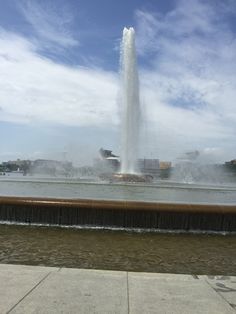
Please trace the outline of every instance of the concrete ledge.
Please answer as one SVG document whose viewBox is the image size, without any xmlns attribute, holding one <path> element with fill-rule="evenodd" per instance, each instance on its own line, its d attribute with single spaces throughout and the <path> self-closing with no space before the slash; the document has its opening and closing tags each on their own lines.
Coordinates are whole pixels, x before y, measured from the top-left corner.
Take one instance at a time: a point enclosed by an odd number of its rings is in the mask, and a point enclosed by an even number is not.
<svg viewBox="0 0 236 314">
<path fill-rule="evenodd" d="M 69 199 L 47 198 L 23 197 L 0 197 L 0 205 L 18 205 L 33 206 L 37 207 L 41 206 L 45 207 L 80 207 L 90 209 L 97 209 L 124 210 L 128 211 L 132 210 L 139 211 L 151 211 L 179 213 L 208 213 L 231 214 L 236 214 L 236 204 L 230 205 L 232 204 L 214 204 L 188 203 L 150 202 L 110 200 L 79 199 Z"/>
<path fill-rule="evenodd" d="M 0 313 L 87 313 L 123 313 L 140 314 L 146 313 L 153 314 L 164 313 L 187 314 L 191 313 L 196 314 L 217 314 L 236 313 L 234 309 L 236 297 L 236 277 L 217 276 L 213 277 L 184 275 L 126 272 L 76 269 L 13 265 L 0 265 Z M 222 297 L 222 292 L 217 290 L 221 285 L 230 286 L 230 297 Z"/>
</svg>

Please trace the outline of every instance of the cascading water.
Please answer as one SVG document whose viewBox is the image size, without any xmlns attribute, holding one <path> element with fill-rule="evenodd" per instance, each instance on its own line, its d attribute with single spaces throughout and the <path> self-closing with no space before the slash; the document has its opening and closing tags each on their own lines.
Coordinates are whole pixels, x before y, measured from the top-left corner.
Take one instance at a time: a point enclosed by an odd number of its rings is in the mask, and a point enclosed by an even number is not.
<svg viewBox="0 0 236 314">
<path fill-rule="evenodd" d="M 132 174 L 136 173 L 136 168 L 138 152 L 139 140 L 140 111 L 139 90 L 139 83 L 137 67 L 136 61 L 135 38 L 135 32 L 132 27 L 128 29 L 124 28 L 123 32 L 123 36 L 121 48 L 121 95 L 122 117 L 121 162 L 121 174 Z"/>
</svg>

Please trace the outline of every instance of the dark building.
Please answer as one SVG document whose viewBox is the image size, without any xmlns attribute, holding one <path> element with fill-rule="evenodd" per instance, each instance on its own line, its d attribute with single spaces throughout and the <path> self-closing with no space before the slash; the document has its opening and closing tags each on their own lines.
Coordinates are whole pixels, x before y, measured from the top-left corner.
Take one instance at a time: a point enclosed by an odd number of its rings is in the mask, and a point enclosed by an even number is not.
<svg viewBox="0 0 236 314">
<path fill-rule="evenodd" d="M 138 169 L 139 169 L 141 173 L 151 174 L 155 174 L 159 172 L 160 164 L 159 159 L 149 159 L 143 158 L 145 159 L 138 159 Z"/>
</svg>

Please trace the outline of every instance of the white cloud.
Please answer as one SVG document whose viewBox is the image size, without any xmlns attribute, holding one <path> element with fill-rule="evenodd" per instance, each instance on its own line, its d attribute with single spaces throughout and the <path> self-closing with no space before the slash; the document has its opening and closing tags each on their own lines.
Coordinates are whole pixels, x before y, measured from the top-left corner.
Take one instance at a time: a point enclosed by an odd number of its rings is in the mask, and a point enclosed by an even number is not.
<svg viewBox="0 0 236 314">
<path fill-rule="evenodd" d="M 172 152 L 176 154 L 182 150 L 209 147 L 222 147 L 228 155 L 235 156 L 236 152 L 235 138 L 236 132 L 236 57 L 235 52 L 236 38 L 230 27 L 227 19 L 229 15 L 235 14 L 235 6 L 228 1 L 228 6 L 224 5 L 212 6 L 207 1 L 178 1 L 175 9 L 164 15 L 141 11 L 136 11 L 137 25 L 137 41 L 138 51 L 141 57 L 148 56 L 151 61 L 147 70 L 140 69 L 141 84 L 146 105 L 146 118 L 149 124 L 149 129 L 155 130 L 162 138 L 159 143 L 159 153 L 165 156 L 171 144 Z M 233 5 L 231 11 L 229 5 Z"/>
<path fill-rule="evenodd" d="M 22 122 L 46 121 L 48 122 L 82 126 L 111 125 L 117 123 L 115 98 L 117 91 L 117 75 L 111 72 L 106 72 L 100 69 L 80 67 L 71 67 L 58 64 L 40 56 L 36 51 L 36 48 L 30 42 L 23 38 L 7 32 L 0 31 L 0 105 L 1 109 L 0 116 L 0 120 L 10 120 Z"/>
<path fill-rule="evenodd" d="M 30 0 L 22 0 L 18 5 L 25 18 L 31 25 L 35 31 L 38 37 L 45 42 L 44 44 L 64 47 L 64 48 L 78 45 L 78 40 L 76 40 L 70 30 L 70 25 L 73 21 L 73 16 L 67 8 L 65 3 L 62 7 L 61 4 L 57 3 L 57 6 L 51 1 L 42 2 Z"/>
<path fill-rule="evenodd" d="M 236 132 L 236 54 L 236 38 L 226 18 L 236 12 L 232 3 L 214 6 L 204 1 L 178 1 L 175 9 L 165 15 L 141 11 L 136 11 L 137 23 L 137 45 L 140 58 L 151 59 L 149 66 L 139 68 L 141 87 L 141 99 L 144 99 L 144 117 L 146 132 L 143 136 L 142 148 L 146 155 L 157 156 L 164 159 L 172 159 L 185 150 L 196 150 L 209 151 L 223 160 L 235 158 L 236 150 L 235 136 Z M 110 129 L 118 126 L 119 118 L 117 104 L 118 79 L 117 74 L 92 67 L 71 67 L 54 62 L 39 54 L 40 48 L 24 37 L 0 29 L 0 120 L 35 124 L 39 123 L 60 124 L 75 126 L 102 128 L 106 129 L 108 134 Z M 30 6 L 30 1 L 25 14 L 43 40 L 66 47 L 74 44 L 73 37 L 68 33 L 62 31 L 61 37 L 57 31 L 57 18 L 50 26 L 47 14 Z"/>
</svg>

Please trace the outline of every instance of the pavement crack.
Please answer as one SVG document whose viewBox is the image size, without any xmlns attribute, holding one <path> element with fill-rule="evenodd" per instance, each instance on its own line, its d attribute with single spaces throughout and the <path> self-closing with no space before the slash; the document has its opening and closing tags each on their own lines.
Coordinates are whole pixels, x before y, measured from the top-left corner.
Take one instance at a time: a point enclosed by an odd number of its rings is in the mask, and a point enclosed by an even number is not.
<svg viewBox="0 0 236 314">
<path fill-rule="evenodd" d="M 10 310 L 5 313 L 7 314 L 11 313 L 13 309 L 15 309 L 17 305 L 18 305 L 33 291 L 52 273 L 50 271 L 49 273 L 48 273 L 32 288 L 17 302 L 14 306 L 10 308 Z"/>
</svg>

